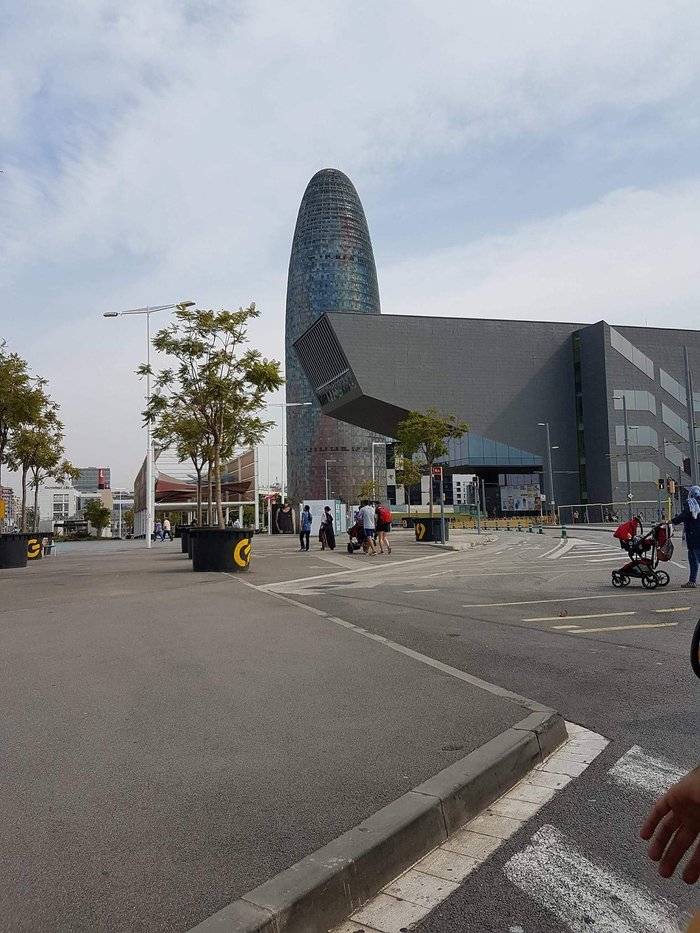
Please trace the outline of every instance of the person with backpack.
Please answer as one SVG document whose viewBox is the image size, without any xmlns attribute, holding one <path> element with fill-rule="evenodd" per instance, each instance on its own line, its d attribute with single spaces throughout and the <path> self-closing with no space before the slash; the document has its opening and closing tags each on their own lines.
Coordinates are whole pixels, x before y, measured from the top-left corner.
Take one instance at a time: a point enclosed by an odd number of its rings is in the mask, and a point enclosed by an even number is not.
<svg viewBox="0 0 700 933">
<path fill-rule="evenodd" d="M 300 544 L 300 551 L 309 551 L 309 545 L 312 522 L 312 517 L 309 505 L 305 505 L 300 517 L 300 530 L 299 534 Z"/>
<path fill-rule="evenodd" d="M 377 526 L 377 536 L 380 549 L 380 553 L 384 553 L 385 549 L 389 555 L 391 552 L 391 547 L 387 535 L 391 530 L 392 516 L 388 507 L 378 505 L 376 510 Z"/>
</svg>

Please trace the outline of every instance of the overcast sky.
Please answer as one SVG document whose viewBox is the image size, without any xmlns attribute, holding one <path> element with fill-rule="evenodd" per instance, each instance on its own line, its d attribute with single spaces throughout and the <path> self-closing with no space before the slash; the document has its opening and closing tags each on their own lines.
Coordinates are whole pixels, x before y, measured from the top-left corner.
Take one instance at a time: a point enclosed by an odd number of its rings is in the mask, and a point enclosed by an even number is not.
<svg viewBox="0 0 700 933">
<path fill-rule="evenodd" d="M 372 235 L 384 313 L 516 318 L 696 327 L 700 309 L 700 4 L 683 0 L 488 0 L 445 0 L 436 6 L 413 0 L 296 0 L 109 0 L 4 0 L 0 48 L 0 335 L 49 381 L 67 427 L 67 453 L 77 465 L 110 465 L 115 486 L 130 485 L 143 456 L 142 388 L 133 371 L 145 355 L 144 321 L 137 318 L 102 319 L 102 311 L 195 299 L 200 307 L 237 307 L 255 300 L 263 313 L 252 332 L 253 342 L 267 355 L 282 360 L 286 274 L 296 213 L 308 179 L 321 167 L 338 167 L 351 177 L 362 199 Z"/>
</svg>

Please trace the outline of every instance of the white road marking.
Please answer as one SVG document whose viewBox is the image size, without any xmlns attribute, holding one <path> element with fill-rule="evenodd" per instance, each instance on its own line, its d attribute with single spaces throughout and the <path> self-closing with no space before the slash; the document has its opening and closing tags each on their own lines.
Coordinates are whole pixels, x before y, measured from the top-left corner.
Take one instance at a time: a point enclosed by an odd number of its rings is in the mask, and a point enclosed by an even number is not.
<svg viewBox="0 0 700 933">
<path fill-rule="evenodd" d="M 678 933 L 679 910 L 674 904 L 642 887 L 635 886 L 611 869 L 594 864 L 561 832 L 551 825 L 546 825 L 532 837 L 530 846 L 512 857 L 504 867 L 504 872 L 510 881 L 554 915 L 573 933 Z"/>
<path fill-rule="evenodd" d="M 615 593 L 603 595 L 572 597 L 564 597 L 552 599 L 529 600 L 510 602 L 479 604 L 471 604 L 463 605 L 462 608 L 477 608 L 506 607 L 524 605 L 531 605 L 553 603 L 596 600 L 625 598 L 625 600 L 631 596 L 643 596 L 647 599 L 648 594 L 639 590 L 634 590 L 625 594 Z M 660 591 L 656 591 L 655 596 L 664 595 Z"/>
<path fill-rule="evenodd" d="M 574 615 L 567 615 L 566 618 L 570 620 L 581 619 L 604 618 L 635 615 L 636 611 L 622 611 L 603 613 L 597 613 Z M 539 622 L 558 621 L 562 616 L 551 616 L 549 617 L 525 618 L 522 619 L 523 622 Z"/>
<path fill-rule="evenodd" d="M 658 613 L 682 612 L 690 610 L 690 607 L 679 607 L 677 608 L 673 608 L 655 609 L 651 611 Z"/>
<path fill-rule="evenodd" d="M 679 769 L 668 759 L 645 752 L 640 746 L 635 745 L 608 771 L 609 775 L 618 785 L 639 788 L 656 796 L 663 793 L 687 772 Z"/>
<path fill-rule="evenodd" d="M 678 625 L 677 621 L 669 623 L 654 623 L 636 624 L 617 626 L 590 628 L 584 628 L 571 632 L 571 634 L 583 634 L 601 632 L 611 632 L 635 629 L 650 629 L 666 627 L 674 627 Z"/>
<path fill-rule="evenodd" d="M 379 574 L 388 572 L 395 573 L 398 564 L 370 565 L 364 563 L 358 567 L 349 567 L 345 570 L 290 580 L 258 585 L 254 588 L 267 592 L 273 592 L 278 588 L 282 588 L 286 586 L 296 586 L 320 579 L 324 580 L 343 575 L 359 573 Z M 407 564 L 438 559 L 446 559 L 444 553 L 412 558 L 403 561 L 398 566 L 402 567 Z"/>
<path fill-rule="evenodd" d="M 551 629 L 558 630 L 570 630 L 577 629 L 580 627 L 576 625 L 554 625 Z"/>
<path fill-rule="evenodd" d="M 427 589 L 422 589 L 404 590 L 403 592 L 408 594 L 419 593 L 437 592 L 439 588 L 425 588 Z"/>
<path fill-rule="evenodd" d="M 572 539 L 567 539 L 563 545 L 561 544 L 556 548 L 544 555 L 544 559 L 552 560 L 561 558 L 566 553 L 573 548 L 576 542 Z"/>
</svg>

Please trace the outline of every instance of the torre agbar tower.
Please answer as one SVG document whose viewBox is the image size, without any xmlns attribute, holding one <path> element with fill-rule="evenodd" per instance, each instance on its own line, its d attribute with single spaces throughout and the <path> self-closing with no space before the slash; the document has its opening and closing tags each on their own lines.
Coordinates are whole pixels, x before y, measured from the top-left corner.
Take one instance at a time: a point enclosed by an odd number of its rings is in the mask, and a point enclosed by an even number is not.
<svg viewBox="0 0 700 933">
<path fill-rule="evenodd" d="M 382 439 L 366 430 L 324 415 L 296 355 L 293 343 L 326 312 L 381 313 L 376 269 L 367 222 L 357 191 L 348 177 L 337 169 L 323 169 L 312 177 L 302 199 L 295 228 L 289 265 L 286 310 L 286 397 L 288 403 L 312 401 L 311 407 L 287 407 L 287 466 L 289 499 L 326 499 L 326 474 L 329 481 L 330 498 L 343 498 L 349 505 L 358 501 L 360 486 L 372 478 L 372 458 L 376 456 L 376 479 L 384 478 L 385 464 L 382 447 L 372 448 L 372 442 Z"/>
</svg>

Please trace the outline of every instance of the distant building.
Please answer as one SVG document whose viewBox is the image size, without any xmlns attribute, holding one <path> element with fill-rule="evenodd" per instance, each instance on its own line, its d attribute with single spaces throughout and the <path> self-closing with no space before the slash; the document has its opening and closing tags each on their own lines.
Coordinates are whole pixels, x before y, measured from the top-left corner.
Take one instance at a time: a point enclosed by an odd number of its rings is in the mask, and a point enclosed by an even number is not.
<svg viewBox="0 0 700 933">
<path fill-rule="evenodd" d="M 11 487 L 0 486 L 0 500 L 4 502 L 5 511 L 4 520 L 0 517 L 0 527 L 14 527 L 17 522 L 19 510 L 17 504 L 17 500 L 14 491 Z"/>
<path fill-rule="evenodd" d="M 292 500 L 326 498 L 326 474 L 334 496 L 355 503 L 361 486 L 372 478 L 375 454 L 377 479 L 386 475 L 382 448 L 373 443 L 384 439 L 377 434 L 327 416 L 322 410 L 323 397 L 352 390 L 343 374 L 342 357 L 329 356 L 322 344 L 317 345 L 309 358 L 314 368 L 310 378 L 300 364 L 293 345 L 327 312 L 353 313 L 372 317 L 380 315 L 379 289 L 369 229 L 357 191 L 348 177 L 337 169 L 323 169 L 312 177 L 303 196 L 295 228 L 289 265 L 286 312 L 286 403 L 312 402 L 310 406 L 286 408 L 287 444 L 287 493 Z M 313 389 L 323 386 L 318 398 Z"/>
<path fill-rule="evenodd" d="M 593 522 L 609 514 L 627 515 L 629 495 L 633 510 L 652 522 L 669 497 L 675 509 L 699 472 L 694 446 L 700 392 L 690 389 L 685 370 L 685 350 L 696 387 L 700 385 L 700 331 L 575 323 L 331 313 L 322 316 L 293 346 L 325 415 L 392 438 L 409 411 L 435 408 L 464 420 L 470 429 L 461 439 L 450 441 L 444 463 L 449 473 L 475 475 L 484 483 L 488 513 L 534 512 L 555 502 L 569 521 L 575 510 Z M 391 360 L 387 364 L 385 348 L 391 348 Z"/>
<path fill-rule="evenodd" d="M 88 467 L 86 468 L 80 468 L 80 477 L 72 483 L 73 487 L 81 492 L 96 492 L 103 489 L 111 489 L 111 469 L 108 467 Z"/>
</svg>

